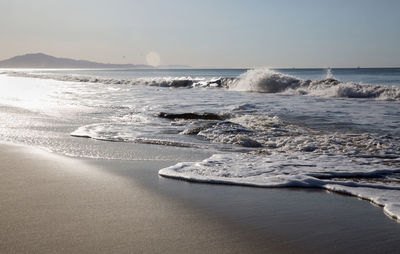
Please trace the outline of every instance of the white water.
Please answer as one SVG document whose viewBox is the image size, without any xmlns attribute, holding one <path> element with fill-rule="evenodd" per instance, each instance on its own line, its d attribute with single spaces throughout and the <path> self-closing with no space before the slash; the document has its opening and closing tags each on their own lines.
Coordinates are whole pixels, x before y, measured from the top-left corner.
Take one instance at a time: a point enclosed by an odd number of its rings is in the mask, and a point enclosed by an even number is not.
<svg viewBox="0 0 400 254">
<path fill-rule="evenodd" d="M 159 175 L 196 182 L 202 182 L 243 185 L 261 187 L 295 187 L 320 188 L 361 197 L 384 207 L 385 212 L 394 218 L 400 219 L 400 178 L 383 178 L 400 172 L 400 159 L 386 159 L 385 164 L 375 158 L 360 158 L 337 155 L 323 155 L 297 152 L 288 154 L 277 153 L 269 154 L 216 154 L 205 160 L 198 162 L 181 163 L 160 170 Z M 398 167 L 393 168 L 390 164 L 394 164 Z"/>
<path fill-rule="evenodd" d="M 218 77 L 210 78 L 199 77 L 195 78 L 191 77 L 151 77 L 131 79 L 107 78 L 92 76 L 66 75 L 62 75 L 21 72 L 8 72 L 9 75 L 20 77 L 29 77 L 45 79 L 52 79 L 62 81 L 66 81 L 96 83 L 107 84 L 142 85 L 162 87 L 207 88 L 221 87 L 236 91 L 249 92 L 276 93 L 282 93 L 290 95 L 307 95 L 321 97 L 358 98 L 381 100 L 391 100 L 400 101 L 400 86 L 394 86 L 370 85 L 360 83 L 350 82 L 343 82 L 333 79 L 333 75 L 330 69 L 327 70 L 326 79 L 320 80 L 304 80 L 268 69 L 251 69 L 236 78 L 222 78 Z"/>
<path fill-rule="evenodd" d="M 340 82 L 332 78 L 333 76 L 330 70 L 328 70 L 326 79 L 322 80 L 302 80 L 289 75 L 282 74 L 268 69 L 254 69 L 243 74 L 237 79 L 229 83 L 229 89 L 240 91 L 254 92 L 275 93 L 282 93 L 290 95 L 307 95 L 321 97 L 357 98 L 384 100 L 400 100 L 400 87 L 396 86 L 367 85 L 353 82 Z"/>
</svg>

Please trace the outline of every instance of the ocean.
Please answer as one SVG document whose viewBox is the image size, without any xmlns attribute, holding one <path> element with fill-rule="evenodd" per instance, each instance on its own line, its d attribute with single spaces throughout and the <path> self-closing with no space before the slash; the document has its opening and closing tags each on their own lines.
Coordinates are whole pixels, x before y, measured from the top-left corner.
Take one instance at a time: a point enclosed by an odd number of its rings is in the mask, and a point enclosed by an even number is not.
<svg viewBox="0 0 400 254">
<path fill-rule="evenodd" d="M 129 160 L 178 160 L 183 162 L 159 171 L 159 176 L 197 182 L 277 188 L 286 187 L 320 188 L 334 192 L 352 195 L 372 202 L 383 207 L 385 213 L 396 220 L 400 218 L 400 68 L 308 69 L 204 69 L 166 70 L 158 69 L 138 70 L 0 70 L 0 139 L 5 142 L 38 146 L 57 153 L 75 157 Z"/>
</svg>

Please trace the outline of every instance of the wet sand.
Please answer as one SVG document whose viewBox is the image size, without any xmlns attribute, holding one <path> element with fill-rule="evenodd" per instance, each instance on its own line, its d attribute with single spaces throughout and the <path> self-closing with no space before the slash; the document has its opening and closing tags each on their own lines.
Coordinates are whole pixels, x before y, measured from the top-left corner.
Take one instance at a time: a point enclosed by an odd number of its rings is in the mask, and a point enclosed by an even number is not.
<svg viewBox="0 0 400 254">
<path fill-rule="evenodd" d="M 40 150 L 27 147 L 0 145 L 1 174 L 0 183 L 0 198 L 1 202 L 0 217 L 0 253 L 210 253 L 214 252 L 225 253 L 234 253 L 280 251 L 286 248 L 277 248 L 280 244 L 266 242 L 251 231 L 245 231 L 233 225 L 229 226 L 225 225 L 214 216 L 209 216 L 180 202 L 148 190 L 133 180 L 109 173 L 88 162 L 47 153 Z M 171 164 L 171 162 L 153 162 L 139 163 L 131 162 L 129 168 L 144 171 Z"/>
<path fill-rule="evenodd" d="M 0 145 L 0 253 L 378 253 L 396 253 L 400 247 L 400 224 L 384 215 L 382 209 L 355 198 L 313 190 L 285 189 L 269 189 L 189 183 L 158 177 L 157 169 L 177 163 L 174 161 L 123 161 L 76 159 L 57 155 L 34 148 L 20 146 Z"/>
</svg>

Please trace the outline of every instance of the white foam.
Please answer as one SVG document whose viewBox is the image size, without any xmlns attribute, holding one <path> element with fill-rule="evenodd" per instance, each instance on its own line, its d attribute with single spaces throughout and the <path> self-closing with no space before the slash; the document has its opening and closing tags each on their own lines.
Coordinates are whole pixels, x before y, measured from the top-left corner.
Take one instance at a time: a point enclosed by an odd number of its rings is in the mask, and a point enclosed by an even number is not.
<svg viewBox="0 0 400 254">
<path fill-rule="evenodd" d="M 354 98 L 369 99 L 392 101 L 400 101 L 400 87 L 392 86 L 387 86 L 371 85 L 348 82 L 344 83 L 336 82 L 331 82 L 333 81 L 328 79 L 323 81 L 313 81 L 305 85 L 303 85 L 295 89 L 290 89 L 285 91 L 286 94 L 295 94 L 308 95 L 322 97 Z"/>
<path fill-rule="evenodd" d="M 396 166 L 386 165 L 376 159 L 368 158 L 354 158 L 337 155 L 326 155 L 302 153 L 281 154 L 280 153 L 255 155 L 251 154 L 216 154 L 207 159 L 200 162 L 190 162 L 182 163 L 160 170 L 158 175 L 195 182 L 244 185 L 262 187 L 297 187 L 320 188 L 352 195 L 366 199 L 384 207 L 386 213 L 395 218 L 400 218 L 400 184 L 359 181 L 358 179 L 375 176 L 380 177 L 400 172 L 398 160 Z"/>
<path fill-rule="evenodd" d="M 327 70 L 327 78 L 323 80 L 317 80 L 313 81 L 309 80 L 302 80 L 292 76 L 280 73 L 265 68 L 263 69 L 256 69 L 250 70 L 239 76 L 239 78 L 228 83 L 229 89 L 239 91 L 273 93 L 280 93 L 324 97 L 357 98 L 383 100 L 387 100 L 400 101 L 400 87 L 392 86 L 369 85 L 349 82 L 343 82 L 333 79 L 333 75 L 330 69 Z"/>
<path fill-rule="evenodd" d="M 206 78 L 198 77 L 200 78 L 184 77 L 152 77 L 146 78 L 128 79 L 108 78 L 92 76 L 68 75 L 63 75 L 40 73 L 16 72 L 8 72 L 8 76 L 35 78 L 72 82 L 97 83 L 104 84 L 113 84 L 136 85 L 142 85 L 162 87 L 186 88 L 201 87 L 221 87 L 223 79 L 219 78 Z"/>
<path fill-rule="evenodd" d="M 272 93 L 276 93 L 281 92 L 289 88 L 294 87 L 298 87 L 301 80 L 291 76 L 283 74 L 267 69 L 252 69 L 241 75 L 240 75 L 238 79 L 230 84 L 229 89 L 238 91 L 259 92 Z"/>
<path fill-rule="evenodd" d="M 137 133 L 131 131 L 128 136 L 124 128 L 125 126 L 121 124 L 99 123 L 95 123 L 97 124 L 92 124 L 79 127 L 79 128 L 70 134 L 70 136 L 91 138 L 100 140 L 115 141 L 128 141 L 134 139 Z"/>
<path fill-rule="evenodd" d="M 302 126 L 286 123 L 276 116 L 260 115 L 250 115 L 246 114 L 212 125 L 207 128 L 201 130 L 198 135 L 212 142 L 232 144 L 250 147 L 258 147 L 262 146 L 265 150 L 284 153 L 301 151 L 306 152 L 317 152 L 323 154 L 333 154 L 380 156 L 399 156 L 400 146 L 400 138 L 384 135 L 362 134 L 328 133 L 318 131 Z"/>
<path fill-rule="evenodd" d="M 327 72 L 327 79 L 311 81 L 312 80 L 303 80 L 265 68 L 248 70 L 237 78 L 208 78 L 200 77 L 196 78 L 190 77 L 158 77 L 131 79 L 126 79 L 104 78 L 92 76 L 87 77 L 75 75 L 60 75 L 40 73 L 14 72 L 8 72 L 8 75 L 22 77 L 26 77 L 46 79 L 52 79 L 62 81 L 110 84 L 142 85 L 162 87 L 185 88 L 194 88 L 198 87 L 205 88 L 227 88 L 231 90 L 247 92 L 276 93 L 283 93 L 289 95 L 305 95 L 323 97 L 356 98 L 393 101 L 400 101 L 400 87 L 392 86 L 369 85 L 357 83 L 343 82 L 334 79 L 329 68 Z"/>
<path fill-rule="evenodd" d="M 126 123 L 115 123 L 117 122 L 91 124 L 82 126 L 70 133 L 71 136 L 78 137 L 90 138 L 98 140 L 117 142 L 130 142 L 146 144 L 160 145 L 180 147 L 196 147 L 196 145 L 185 140 L 175 140 L 168 135 L 163 135 L 156 126 L 149 126 L 146 124 L 139 126 L 144 122 L 135 123 L 130 121 Z M 141 120 L 140 119 L 134 119 L 134 121 Z"/>
</svg>

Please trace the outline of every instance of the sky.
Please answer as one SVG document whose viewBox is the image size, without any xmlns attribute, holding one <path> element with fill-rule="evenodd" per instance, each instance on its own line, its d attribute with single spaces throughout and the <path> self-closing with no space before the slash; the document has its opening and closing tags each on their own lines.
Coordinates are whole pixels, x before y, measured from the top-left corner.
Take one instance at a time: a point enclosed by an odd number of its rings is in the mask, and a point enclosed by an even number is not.
<svg viewBox="0 0 400 254">
<path fill-rule="evenodd" d="M 389 67 L 400 66 L 400 1 L 396 0 L 302 0 L 245 0 L 168 0 L 160 1 L 152 0 L 141 1 L 131 0 L 67 0 L 0 0 L 0 59 L 6 59 L 16 55 L 41 52 L 55 56 L 89 60 L 108 63 L 161 64 L 185 64 L 200 68 L 283 67 Z"/>
</svg>

